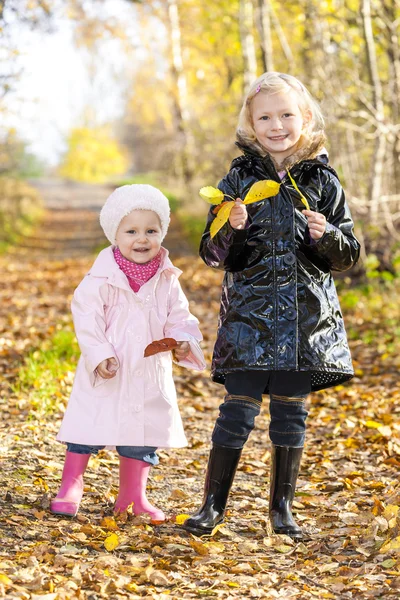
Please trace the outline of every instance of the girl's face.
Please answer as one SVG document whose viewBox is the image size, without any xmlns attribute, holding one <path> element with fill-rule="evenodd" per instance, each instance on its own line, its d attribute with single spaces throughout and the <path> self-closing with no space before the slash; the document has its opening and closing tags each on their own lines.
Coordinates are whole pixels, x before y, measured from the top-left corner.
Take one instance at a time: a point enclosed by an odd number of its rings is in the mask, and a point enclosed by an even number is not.
<svg viewBox="0 0 400 600">
<path fill-rule="evenodd" d="M 268 94 L 260 92 L 253 98 L 251 107 L 252 113 L 253 125 L 257 140 L 268 152 L 275 160 L 279 165 L 287 157 L 294 153 L 305 126 L 310 121 L 311 113 L 302 114 L 298 104 L 296 93 L 291 90 L 289 92 L 283 93 Z"/>
<path fill-rule="evenodd" d="M 162 236 L 161 229 L 161 224 L 158 215 L 154 212 L 150 210 L 134 210 L 123 218 L 118 228 L 116 236 L 116 244 L 124 257 L 132 262 L 140 264 L 144 264 L 152 260 L 158 253 L 160 249 Z"/>
</svg>

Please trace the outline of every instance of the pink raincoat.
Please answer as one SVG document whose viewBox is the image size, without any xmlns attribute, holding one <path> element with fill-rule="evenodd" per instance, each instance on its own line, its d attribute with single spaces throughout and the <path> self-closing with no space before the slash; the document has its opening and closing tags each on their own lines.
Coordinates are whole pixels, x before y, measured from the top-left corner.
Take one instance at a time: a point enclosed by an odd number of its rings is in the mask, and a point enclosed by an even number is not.
<svg viewBox="0 0 400 600">
<path fill-rule="evenodd" d="M 198 342 L 202 339 L 197 320 L 189 311 L 188 302 L 178 281 L 181 271 L 173 266 L 164 248 L 160 267 L 156 274 L 135 293 L 130 287 L 127 279 L 116 263 L 112 245 L 99 253 L 90 271 L 76 289 L 71 303 L 76 334 L 82 354 L 78 364 L 72 391 L 57 440 L 84 445 L 182 447 L 187 444 L 179 411 L 172 371 L 172 353 L 167 351 L 144 359 L 144 348 L 153 341 L 167 337 L 190 342 L 191 351 L 188 357 L 178 364 L 197 370 L 205 369 L 204 357 Z M 114 378 L 105 380 L 94 371 L 100 362 L 111 357 L 117 358 L 119 368 Z"/>
</svg>

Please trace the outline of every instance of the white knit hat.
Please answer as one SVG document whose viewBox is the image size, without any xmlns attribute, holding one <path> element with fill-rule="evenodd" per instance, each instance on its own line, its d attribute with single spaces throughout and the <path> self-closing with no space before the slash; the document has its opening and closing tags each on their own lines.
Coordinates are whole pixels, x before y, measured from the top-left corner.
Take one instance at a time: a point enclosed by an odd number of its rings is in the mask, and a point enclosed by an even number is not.
<svg viewBox="0 0 400 600">
<path fill-rule="evenodd" d="M 163 240 L 167 232 L 170 220 L 170 209 L 168 200 L 162 192 L 153 186 L 146 184 L 133 184 L 131 185 L 125 185 L 115 189 L 107 199 L 100 213 L 100 223 L 108 240 L 113 244 L 116 244 L 116 236 L 118 228 L 122 219 L 134 210 L 152 210 L 160 217 L 162 238 Z"/>
</svg>

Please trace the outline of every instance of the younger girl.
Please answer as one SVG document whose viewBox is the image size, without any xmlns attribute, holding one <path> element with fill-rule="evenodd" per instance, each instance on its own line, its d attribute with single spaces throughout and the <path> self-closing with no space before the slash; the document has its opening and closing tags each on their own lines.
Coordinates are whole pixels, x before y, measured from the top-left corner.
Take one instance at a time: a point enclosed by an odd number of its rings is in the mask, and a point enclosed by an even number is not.
<svg viewBox="0 0 400 600">
<path fill-rule="evenodd" d="M 102 250 L 88 273 L 75 291 L 72 303 L 72 310 L 76 334 L 82 354 L 80 358 L 70 399 L 57 439 L 68 444 L 60 491 L 51 504 L 53 514 L 76 516 L 83 493 L 83 476 L 90 456 L 105 446 L 115 446 L 120 457 L 120 486 L 115 511 L 124 511 L 133 503 L 133 514 L 148 513 L 153 520 L 164 521 L 164 513 L 150 504 L 145 493 L 147 478 L 151 465 L 158 464 L 157 447 L 183 447 L 187 444 L 180 416 L 172 374 L 172 357 L 169 351 L 144 356 L 146 346 L 167 337 L 176 341 L 175 360 L 181 365 L 202 371 L 206 365 L 198 342 L 202 339 L 197 320 L 189 311 L 187 300 L 178 281 L 181 271 L 174 267 L 161 243 L 167 232 L 170 216 L 169 201 L 160 191 L 149 185 L 126 185 L 117 189 L 109 196 L 100 214 L 101 225 L 112 246 Z"/>
<path fill-rule="evenodd" d="M 242 108 L 237 131 L 237 145 L 244 154 L 234 160 L 228 173 L 218 186 L 228 199 L 237 199 L 228 220 L 214 236 L 209 232 L 216 215 L 216 207 L 211 207 L 199 253 L 208 266 L 225 270 L 218 333 L 213 355 L 212 379 L 225 385 L 227 392 L 214 428 L 202 508 L 184 523 L 185 529 L 197 535 L 209 534 L 223 519 L 229 493 L 242 450 L 260 411 L 263 394 L 270 394 L 270 432 L 272 447 L 270 518 L 274 532 L 301 539 L 302 533 L 293 518 L 291 510 L 304 442 L 306 416 L 305 401 L 310 392 L 337 385 L 352 378 L 353 370 L 341 313 L 331 271 L 343 271 L 353 266 L 359 257 L 359 244 L 353 234 L 353 224 L 337 174 L 327 163 L 327 155 L 324 149 L 323 117 L 317 104 L 303 85 L 291 75 L 270 72 L 262 75 L 251 86 Z M 278 195 L 247 205 L 242 202 L 251 186 L 261 180 L 271 180 L 280 184 Z"/>
</svg>

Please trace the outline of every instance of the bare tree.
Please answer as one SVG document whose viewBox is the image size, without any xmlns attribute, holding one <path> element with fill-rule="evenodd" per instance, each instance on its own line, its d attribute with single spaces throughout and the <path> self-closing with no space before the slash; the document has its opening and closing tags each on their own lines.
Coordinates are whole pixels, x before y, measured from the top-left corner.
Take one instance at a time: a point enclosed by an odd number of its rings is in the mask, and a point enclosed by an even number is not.
<svg viewBox="0 0 400 600">
<path fill-rule="evenodd" d="M 371 88 L 372 86 L 372 110 L 374 119 L 376 126 L 374 149 L 371 167 L 371 180 L 369 196 L 370 203 L 369 218 L 372 223 L 376 223 L 378 217 L 380 197 L 382 193 L 382 187 L 384 164 L 386 149 L 386 134 L 384 130 L 384 107 L 382 87 L 378 68 L 375 45 L 372 27 L 371 10 L 371 5 L 370 0 L 362 0 L 361 11 L 363 26 L 363 31 L 366 50 L 367 63 L 367 67 Z"/>
<path fill-rule="evenodd" d="M 293 70 L 295 63 L 294 56 L 291 50 L 291 48 L 284 31 L 278 17 L 273 7 L 270 3 L 270 13 L 272 25 L 280 43 L 283 52 L 288 63 Z"/>
<path fill-rule="evenodd" d="M 264 72 L 274 70 L 271 24 L 271 4 L 269 0 L 258 0 L 257 16 L 256 20 L 261 42 L 262 59 Z"/>
<path fill-rule="evenodd" d="M 174 98 L 173 96 L 175 122 L 176 130 L 181 140 L 181 167 L 183 178 L 186 184 L 189 184 L 193 175 L 192 160 L 194 149 L 194 144 L 190 129 L 190 116 L 186 76 L 184 70 L 182 55 L 181 36 L 179 17 L 178 4 L 177 0 L 167 0 L 168 16 L 168 25 L 171 49 L 171 70 L 174 87 Z"/>
<path fill-rule="evenodd" d="M 257 76 L 257 65 L 255 43 L 253 32 L 254 22 L 254 13 L 252 0 L 240 0 L 240 12 L 239 16 L 240 22 L 240 32 L 242 53 L 244 62 L 244 87 L 246 91 Z"/>
<path fill-rule="evenodd" d="M 387 35 L 387 53 L 389 60 L 389 83 L 390 103 L 392 118 L 392 123 L 399 124 L 400 118 L 400 56 L 399 33 L 400 15 L 398 16 L 400 5 L 398 0 L 388 0 L 383 5 L 383 10 L 382 17 L 384 21 Z M 393 190 L 394 194 L 400 193 L 400 127 L 395 127 L 389 137 L 389 141 L 391 148 L 391 152 L 393 176 Z"/>
</svg>

